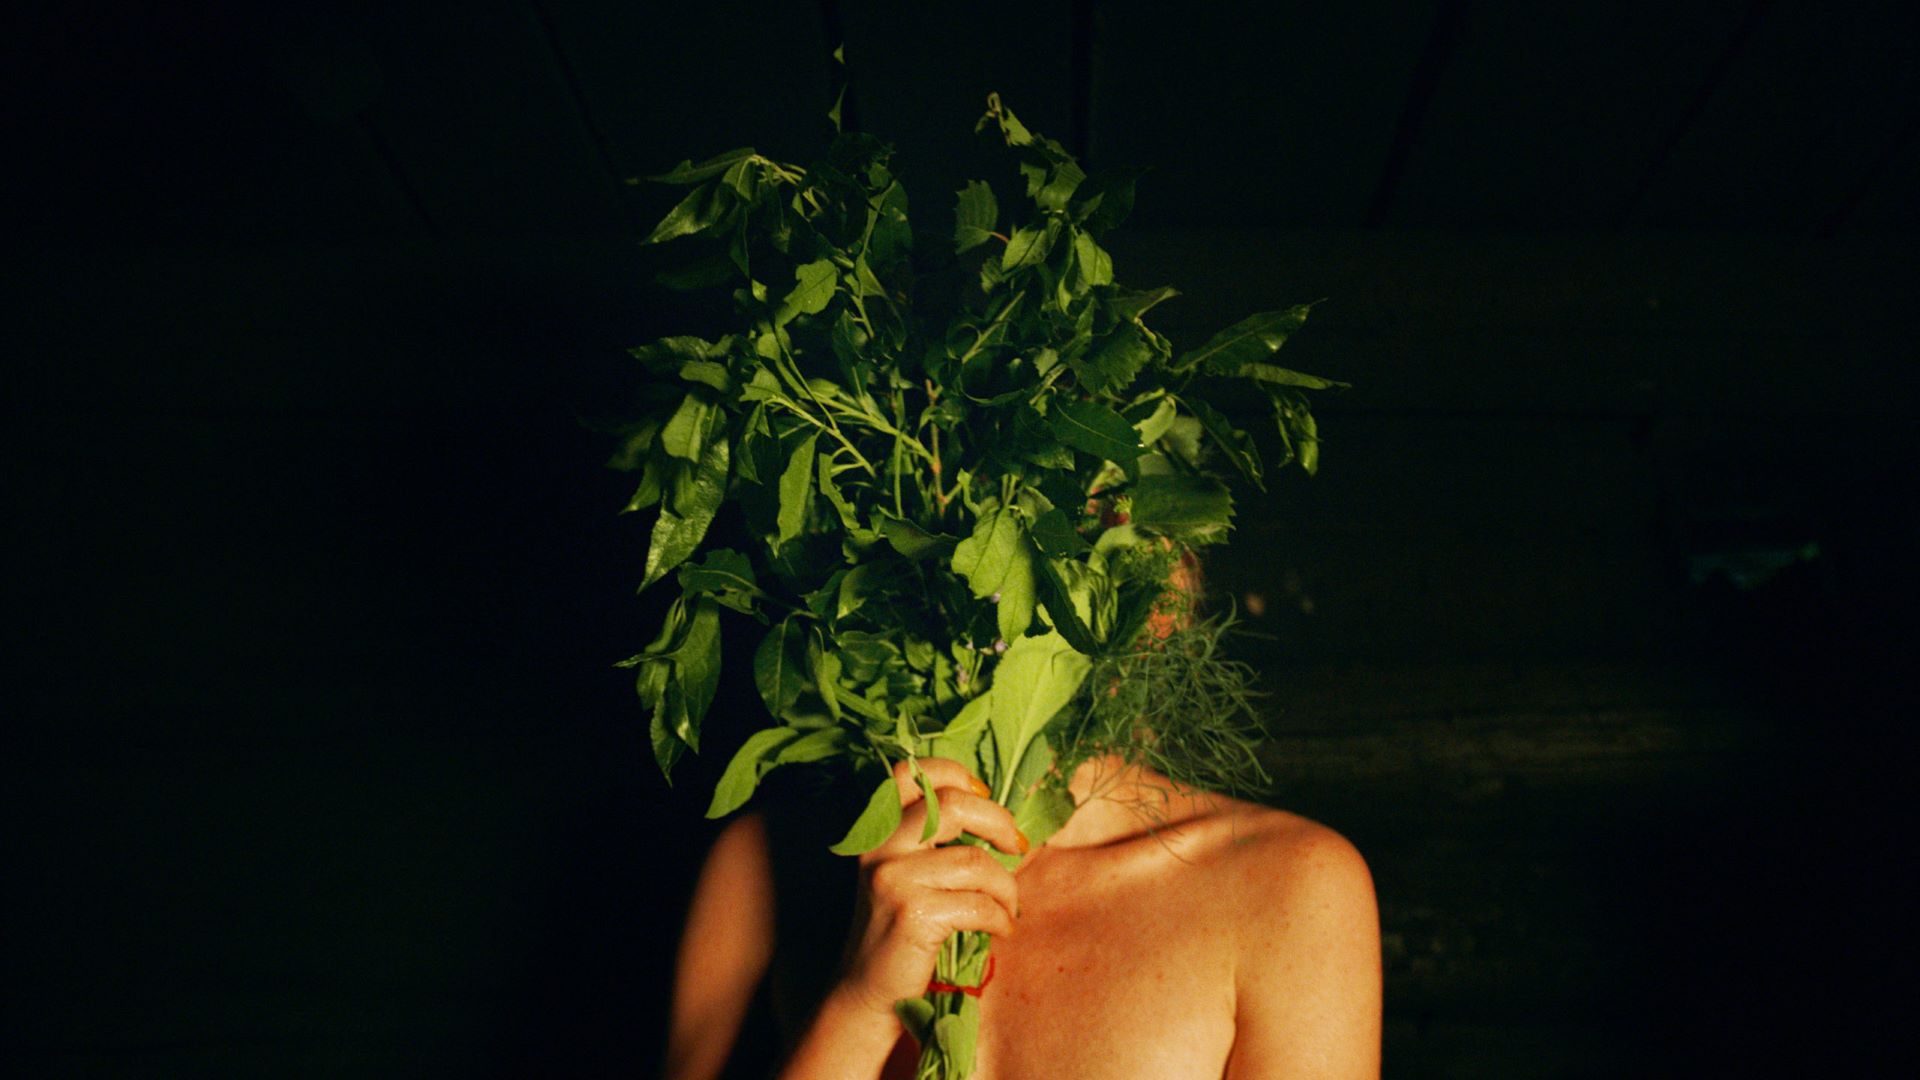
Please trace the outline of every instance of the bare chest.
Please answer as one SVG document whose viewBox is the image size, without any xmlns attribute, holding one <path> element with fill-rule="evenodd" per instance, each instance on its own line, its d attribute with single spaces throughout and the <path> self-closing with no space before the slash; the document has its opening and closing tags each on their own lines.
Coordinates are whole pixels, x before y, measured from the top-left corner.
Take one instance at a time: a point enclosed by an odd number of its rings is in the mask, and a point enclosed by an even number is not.
<svg viewBox="0 0 1920 1080">
<path fill-rule="evenodd" d="M 1152 875 L 1150 886 L 1123 866 L 1102 866 L 1095 862 L 1022 883 L 1022 914 L 1017 935 L 995 944 L 995 976 L 981 1000 L 982 1020 L 976 1080 L 1024 1080 L 1029 1077 L 1182 1080 L 1218 1080 L 1233 1046 L 1233 928 L 1223 922 L 1220 905 L 1181 889 L 1183 875 Z"/>
</svg>

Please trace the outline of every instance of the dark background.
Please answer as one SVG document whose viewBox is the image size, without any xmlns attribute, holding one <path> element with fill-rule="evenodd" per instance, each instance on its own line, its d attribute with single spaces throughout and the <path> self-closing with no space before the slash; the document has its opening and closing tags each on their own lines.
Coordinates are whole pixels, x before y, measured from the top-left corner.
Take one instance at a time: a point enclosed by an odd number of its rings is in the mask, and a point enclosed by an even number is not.
<svg viewBox="0 0 1920 1080">
<path fill-rule="evenodd" d="M 644 1076 L 657 1055 L 676 920 L 711 825 L 701 819 L 713 756 L 663 786 L 625 675 L 608 666 L 652 636 L 658 605 L 634 598 L 647 522 L 614 515 L 628 493 L 586 420 L 618 410 L 629 345 L 685 327 L 636 242 L 673 194 L 623 181 L 746 143 L 803 162 L 823 145 L 832 43 L 846 42 L 853 122 L 895 140 L 922 227 L 943 230 L 987 90 L 1097 164 L 1148 166 L 1134 221 L 1112 240 L 1121 279 L 1184 290 L 1158 321 L 1184 345 L 1249 312 L 1325 296 L 1289 362 L 1358 385 L 1323 405 L 1324 469 L 1241 503 L 1237 537 L 1212 568 L 1221 593 L 1255 603 L 1283 802 L 1347 832 L 1375 867 L 1387 960 L 1389 1076 L 1898 1075 L 1907 1051 L 1912 845 L 1900 819 L 1911 756 L 1915 413 L 1916 22 L 1908 3 L 1065 3 L 686 5 L 541 0 L 457 5 L 26 4 L 6 36 L 6 576 L 0 1056 L 24 1075 Z"/>
</svg>

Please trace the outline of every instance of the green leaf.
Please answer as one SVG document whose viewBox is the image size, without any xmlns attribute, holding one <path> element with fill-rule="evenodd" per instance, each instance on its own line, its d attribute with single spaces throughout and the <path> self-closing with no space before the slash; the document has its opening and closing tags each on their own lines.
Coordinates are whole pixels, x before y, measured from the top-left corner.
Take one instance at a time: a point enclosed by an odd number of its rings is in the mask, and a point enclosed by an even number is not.
<svg viewBox="0 0 1920 1080">
<path fill-rule="evenodd" d="M 729 206 L 730 195 L 724 195 L 718 184 L 708 183 L 689 193 L 660 221 L 642 243 L 648 245 L 663 243 L 683 236 L 700 234 L 709 230 L 724 216 Z"/>
<path fill-rule="evenodd" d="M 875 788 L 864 809 L 842 839 L 830 848 L 834 853 L 844 855 L 860 855 L 872 850 L 888 839 L 900 825 L 902 807 L 898 787 L 890 773 Z"/>
<path fill-rule="evenodd" d="M 1250 435 L 1234 426 L 1228 419 L 1203 401 L 1189 398 L 1182 401 L 1223 454 L 1245 478 L 1263 490 L 1262 465 L 1258 452 Z"/>
<path fill-rule="evenodd" d="M 679 376 L 686 380 L 706 385 L 724 394 L 730 393 L 732 389 L 732 381 L 728 370 L 724 364 L 712 361 L 700 360 L 685 362 L 679 369 Z"/>
<path fill-rule="evenodd" d="M 1015 231 L 1002 255 L 1001 269 L 1009 271 L 1025 266 L 1042 263 L 1050 251 L 1059 231 L 1059 221 L 1050 220 L 1042 227 L 1024 226 Z"/>
<path fill-rule="evenodd" d="M 1005 410 L 1001 415 L 1008 421 L 987 448 L 990 458 L 1009 457 L 1052 470 L 1072 470 L 1076 464 L 1073 451 L 1061 443 L 1048 426 L 1044 418 L 1032 408 L 1024 405 Z"/>
<path fill-rule="evenodd" d="M 668 173 L 647 177 L 651 181 L 672 184 L 695 184 L 722 174 L 741 161 L 754 157 L 756 152 L 751 146 L 732 150 L 696 164 L 689 160 L 683 161 Z"/>
<path fill-rule="evenodd" d="M 1204 431 L 1198 420 L 1191 416 L 1177 415 L 1159 440 L 1158 446 L 1167 458 L 1176 459 L 1196 468 L 1201 463 Z"/>
<path fill-rule="evenodd" d="M 1085 204 L 1093 204 L 1084 222 L 1084 227 L 1096 235 L 1102 235 L 1118 225 L 1129 215 L 1134 204 L 1136 181 L 1142 171 L 1135 169 L 1096 173 L 1082 186 L 1079 192 Z"/>
<path fill-rule="evenodd" d="M 825 309 L 831 301 L 837 288 L 838 271 L 831 259 L 824 258 L 796 267 L 795 274 L 797 284 L 784 298 L 774 321 L 777 326 L 784 325 L 800 314 L 817 314 Z"/>
<path fill-rule="evenodd" d="M 894 1004 L 894 1010 L 903 1027 L 913 1036 L 916 1044 L 924 1047 L 933 1042 L 933 1026 L 935 1018 L 935 1006 L 925 997 L 899 999 Z"/>
<path fill-rule="evenodd" d="M 1178 415 L 1174 399 L 1170 396 L 1164 396 L 1159 399 L 1153 412 L 1135 423 L 1136 430 L 1140 432 L 1140 440 L 1143 446 L 1151 446 L 1167 433 L 1174 423 Z"/>
<path fill-rule="evenodd" d="M 803 733 L 787 726 L 761 729 L 751 734 L 729 762 L 716 785 L 706 816 L 710 819 L 722 817 L 745 804 L 756 789 L 761 779 L 775 762 L 778 751 L 799 739 Z"/>
<path fill-rule="evenodd" d="M 950 1014 L 939 1017 L 934 1026 L 935 1042 L 947 1059 L 949 1071 L 943 1071 L 943 1075 L 966 1078 L 972 1074 L 977 1050 L 978 1030 L 977 1018 L 970 1020 L 963 1014 Z M 973 999 L 964 997 L 962 1005 L 963 1010 Z"/>
<path fill-rule="evenodd" d="M 689 391 L 659 434 L 660 447 L 669 455 L 696 463 L 702 458 L 706 439 L 713 422 L 714 406 L 698 391 Z"/>
<path fill-rule="evenodd" d="M 1319 442 L 1317 426 L 1305 397 L 1295 390 L 1269 390 L 1279 432 L 1290 454 L 1296 454 L 1304 471 L 1311 475 L 1316 472 L 1319 455 Z"/>
<path fill-rule="evenodd" d="M 1305 323 L 1311 305 L 1297 305 L 1288 309 L 1255 314 L 1218 333 L 1199 349 L 1183 354 L 1173 363 L 1174 371 L 1199 370 L 1212 375 L 1240 375 L 1244 366 L 1264 359 L 1282 346 L 1292 332 Z"/>
<path fill-rule="evenodd" d="M 809 434 L 795 448 L 789 456 L 778 483 L 779 506 L 777 518 L 777 544 L 783 544 L 799 535 L 804 525 L 807 508 L 812 499 L 815 451 L 817 435 Z"/>
<path fill-rule="evenodd" d="M 724 338 L 719 342 L 709 342 L 695 336 L 677 335 L 663 338 L 649 344 L 630 348 L 627 352 L 636 359 L 651 373 L 661 375 L 676 371 L 687 362 L 711 360 L 726 355 L 731 340 Z"/>
<path fill-rule="evenodd" d="M 912 246 L 912 230 L 908 216 L 908 199 L 905 187 L 895 182 L 880 197 L 874 226 L 867 252 L 878 266 L 887 267 L 910 255 Z"/>
<path fill-rule="evenodd" d="M 809 763 L 827 759 L 843 751 L 851 736 L 847 729 L 839 727 L 828 727 L 809 732 L 780 750 L 773 764 L 778 765 Z"/>
<path fill-rule="evenodd" d="M 990 730 L 991 703 L 990 694 L 983 694 L 967 702 L 940 733 L 930 741 L 925 755 L 949 758 L 971 766 L 979 764 L 977 754 L 981 740 Z M 976 775 L 984 775 L 984 770 L 976 769 Z"/>
<path fill-rule="evenodd" d="M 1021 759 L 1011 781 L 1007 797 L 1006 808 L 1015 815 L 1016 822 L 1029 797 L 1043 782 L 1052 768 L 1055 758 L 1055 752 L 1049 737 L 1043 732 L 1034 739 Z"/>
<path fill-rule="evenodd" d="M 1310 413 L 1304 413 L 1299 417 L 1296 437 L 1301 467 L 1309 476 L 1316 474 L 1319 455 L 1319 440 L 1317 434 L 1317 424 Z"/>
<path fill-rule="evenodd" d="M 1042 211 L 1058 211 L 1064 209 L 1072 196 L 1086 179 L 1086 174 L 1071 159 L 1060 163 L 1053 169 L 1043 185 L 1035 191 L 1029 191 Z"/>
<path fill-rule="evenodd" d="M 641 480 L 622 512 L 631 512 L 647 508 L 660 500 L 662 495 L 661 473 L 666 466 L 650 458 L 644 465 Z"/>
<path fill-rule="evenodd" d="M 1029 794 L 1014 817 L 1016 826 L 1035 846 L 1043 844 L 1064 825 L 1077 808 L 1065 788 L 1051 784 L 1043 784 Z"/>
<path fill-rule="evenodd" d="M 678 718 L 675 734 L 691 748 L 697 750 L 699 745 L 699 729 L 717 691 L 721 668 L 721 645 L 717 604 L 709 597 L 700 597 L 694 604 L 686 635 L 674 656 L 675 677 L 684 703 L 684 717 Z"/>
<path fill-rule="evenodd" d="M 842 721 L 842 702 L 839 692 L 839 680 L 842 668 L 840 657 L 834 652 L 826 650 L 817 638 L 810 645 L 808 652 L 808 661 L 815 690 L 836 722 Z"/>
<path fill-rule="evenodd" d="M 974 180 L 957 193 L 955 240 L 955 253 L 965 252 L 987 241 L 995 229 L 998 217 L 997 202 L 990 186 L 986 182 Z"/>
<path fill-rule="evenodd" d="M 1037 579 L 1039 599 L 1044 606 L 1049 621 L 1077 652 L 1091 655 L 1098 651 L 1099 645 L 1075 603 L 1067 584 L 1052 559 L 1043 558 L 1037 561 Z"/>
<path fill-rule="evenodd" d="M 1113 284 L 1112 258 L 1089 233 L 1079 232 L 1074 236 L 1075 270 L 1077 278 L 1076 291 L 1083 292 L 1090 287 Z"/>
<path fill-rule="evenodd" d="M 989 93 L 987 111 L 976 124 L 975 133 L 985 130 L 989 122 L 997 123 L 1007 144 L 1012 147 L 1032 144 L 1035 136 L 1001 102 L 998 93 Z"/>
<path fill-rule="evenodd" d="M 1122 392 L 1132 382 L 1139 371 L 1153 357 L 1152 349 L 1138 328 L 1130 323 L 1121 323 L 1092 349 L 1070 362 L 1083 387 L 1091 393 Z"/>
<path fill-rule="evenodd" d="M 856 259 L 851 281 L 854 291 L 862 298 L 886 296 L 886 289 L 874 273 L 864 253 Z"/>
<path fill-rule="evenodd" d="M 1237 374 L 1268 384 L 1320 390 L 1349 388 L 1350 384 L 1298 372 L 1274 365 L 1263 363 L 1249 363 L 1241 366 Z"/>
<path fill-rule="evenodd" d="M 967 579 L 975 598 L 985 598 L 998 594 L 997 623 L 1001 638 L 1011 643 L 1021 636 L 1031 624 L 1035 600 L 1034 553 L 1019 515 L 1012 510 L 996 509 L 981 516 L 972 535 L 955 546 L 952 562 L 953 570 Z"/>
<path fill-rule="evenodd" d="M 750 562 L 745 555 L 730 549 L 720 548 L 710 552 L 702 565 L 682 565 L 678 576 L 681 587 L 685 593 L 711 595 L 722 605 L 747 614 L 755 614 L 753 599 L 765 595 L 757 584 Z"/>
<path fill-rule="evenodd" d="M 816 459 L 816 477 L 821 493 L 826 496 L 849 535 L 857 544 L 871 540 L 870 532 L 862 527 L 855 509 L 840 491 L 833 477 L 832 462 L 827 456 L 821 456 Z"/>
<path fill-rule="evenodd" d="M 1112 409 L 1095 402 L 1055 399 L 1047 416 L 1048 426 L 1061 442 L 1099 458 L 1112 461 L 1130 472 L 1141 450 L 1136 429 Z"/>
<path fill-rule="evenodd" d="M 1090 551 L 1092 547 L 1074 528 L 1064 511 L 1055 506 L 1036 516 L 1030 528 L 1030 534 L 1042 553 L 1050 556 L 1071 557 Z"/>
<path fill-rule="evenodd" d="M 736 194 L 745 203 L 750 205 L 757 193 L 761 176 L 753 161 L 744 159 L 730 166 L 722 175 L 722 183 Z"/>
<path fill-rule="evenodd" d="M 836 644 L 843 661 L 845 674 L 855 684 L 867 683 L 879 677 L 883 671 L 901 652 L 891 639 L 892 634 L 887 634 L 848 630 L 837 635 Z M 842 593 L 846 593 L 846 582 L 854 579 L 854 574 L 842 579 Z"/>
<path fill-rule="evenodd" d="M 709 443 L 689 486 L 670 507 L 663 508 L 652 532 L 641 586 L 642 591 L 681 564 L 698 546 L 704 537 L 725 494 L 730 448 L 727 439 L 721 438 Z"/>
<path fill-rule="evenodd" d="M 650 740 L 656 762 L 670 785 L 672 780 L 671 771 L 685 747 L 672 733 L 667 724 L 663 710 L 657 708 L 653 711 L 649 724 Z"/>
<path fill-rule="evenodd" d="M 788 616 L 773 628 L 757 648 L 753 663 L 755 683 L 770 713 L 776 717 L 785 717 L 801 693 L 812 684 L 806 666 L 806 631 L 795 616 Z"/>
<path fill-rule="evenodd" d="M 878 581 L 883 575 L 882 568 L 871 562 L 864 562 L 855 566 L 840 579 L 834 617 L 836 622 L 845 618 L 862 607 L 875 591 Z"/>
<path fill-rule="evenodd" d="M 931 840 L 938 832 L 940 820 L 940 804 L 938 795 L 932 783 L 920 766 L 918 760 L 913 760 L 912 765 L 913 777 L 928 807 L 927 814 L 920 839 L 923 843 Z"/>
<path fill-rule="evenodd" d="M 1192 540 L 1218 537 L 1229 527 L 1232 511 L 1231 494 L 1223 483 L 1210 477 L 1167 474 L 1142 477 L 1131 489 L 1131 524 L 1142 529 Z"/>
<path fill-rule="evenodd" d="M 1091 667 L 1092 660 L 1073 649 L 1058 632 L 1014 640 L 993 670 L 990 723 L 1003 775 L 995 795 L 1005 796 L 1030 744 L 1040 735 L 1054 715 L 1073 698 Z"/>
<path fill-rule="evenodd" d="M 912 522 L 899 518 L 888 516 L 882 518 L 880 530 L 887 541 L 900 554 L 914 561 L 941 556 L 952 551 L 958 542 L 954 537 L 928 532 Z"/>
<path fill-rule="evenodd" d="M 1177 290 L 1169 286 L 1163 286 L 1155 289 L 1137 292 L 1127 291 L 1116 292 L 1107 302 L 1107 309 L 1113 318 L 1120 321 L 1137 320 L 1152 308 L 1165 301 L 1181 295 Z"/>
</svg>

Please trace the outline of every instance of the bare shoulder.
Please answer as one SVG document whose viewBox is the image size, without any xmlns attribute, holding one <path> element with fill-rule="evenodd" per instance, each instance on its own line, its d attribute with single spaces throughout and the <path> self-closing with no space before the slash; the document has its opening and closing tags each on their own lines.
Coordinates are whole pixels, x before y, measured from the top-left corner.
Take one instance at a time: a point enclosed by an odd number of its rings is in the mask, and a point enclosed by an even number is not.
<svg viewBox="0 0 1920 1080">
<path fill-rule="evenodd" d="M 1234 799 L 1220 798 L 1206 821 L 1206 843 L 1215 857 L 1208 860 L 1224 895 L 1234 906 L 1241 943 L 1266 956 L 1275 945 L 1286 944 L 1293 956 L 1304 946 L 1315 949 L 1356 949 L 1378 953 L 1378 918 L 1372 876 L 1364 857 L 1346 837 L 1326 825 L 1295 813 Z"/>
<path fill-rule="evenodd" d="M 1202 843 L 1218 855 L 1221 866 L 1263 877 L 1269 887 L 1282 879 L 1298 882 L 1306 879 L 1353 883 L 1371 880 L 1364 858 L 1347 838 L 1329 826 L 1296 813 L 1235 798 L 1208 795 L 1207 811 L 1194 820 L 1204 829 Z"/>
<path fill-rule="evenodd" d="M 761 814 L 749 811 L 738 815 L 724 827 L 716 838 L 707 858 L 708 864 L 744 870 L 765 865 L 769 857 L 765 823 Z"/>
<path fill-rule="evenodd" d="M 1380 1073 L 1382 978 L 1378 915 L 1371 873 L 1356 847 L 1336 830 L 1297 814 L 1226 799 L 1211 828 L 1228 834 L 1215 861 L 1221 875 L 1220 889 L 1233 906 L 1235 1043 L 1226 1078 L 1308 1075 L 1376 1080 Z"/>
</svg>

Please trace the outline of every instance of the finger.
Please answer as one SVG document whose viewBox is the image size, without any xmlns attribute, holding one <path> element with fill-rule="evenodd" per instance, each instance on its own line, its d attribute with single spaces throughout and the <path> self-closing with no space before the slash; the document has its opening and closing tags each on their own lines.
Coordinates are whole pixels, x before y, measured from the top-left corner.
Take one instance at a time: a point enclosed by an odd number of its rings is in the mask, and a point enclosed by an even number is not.
<svg viewBox="0 0 1920 1080">
<path fill-rule="evenodd" d="M 932 836 L 923 840 L 929 808 L 923 799 L 903 809 L 900 824 L 888 840 L 868 855 L 874 857 L 894 856 L 950 842 L 964 833 L 977 836 L 1009 855 L 1024 855 L 1031 849 L 1030 841 L 1018 829 L 1011 814 L 998 804 L 967 792 L 947 789 L 941 792 L 938 828 Z"/>
<path fill-rule="evenodd" d="M 1004 937 L 1013 935 L 1015 924 L 1007 909 L 996 898 L 977 892 L 928 889 L 915 894 L 909 902 L 905 927 L 916 943 L 925 948 L 936 948 L 953 933 L 965 931 L 980 931 Z"/>
<path fill-rule="evenodd" d="M 948 790 L 968 791 L 984 797 L 991 795 L 991 790 L 957 761 L 933 756 L 900 761 L 893 767 L 893 775 L 900 790 L 903 806 L 910 806 L 921 799 L 923 795 L 913 770 L 916 763 L 931 785 L 943 793 Z"/>
<path fill-rule="evenodd" d="M 1004 807 L 990 800 L 968 793 L 955 791 L 942 793 L 940 818 L 937 830 L 931 839 L 934 844 L 943 844 L 960 836 L 963 832 L 987 841 L 1003 852 L 1014 855 L 1025 855 L 1030 849 L 1030 841 L 1019 830 L 1011 813 Z M 924 830 L 924 809 L 919 817 Z M 916 832 L 912 835 L 917 839 L 920 833 Z"/>
<path fill-rule="evenodd" d="M 1014 875 L 982 849 L 967 845 L 924 850 L 892 860 L 876 871 L 875 891 L 910 895 L 924 889 L 979 892 L 991 896 L 1016 918 L 1018 914 L 1018 886 Z"/>
</svg>

